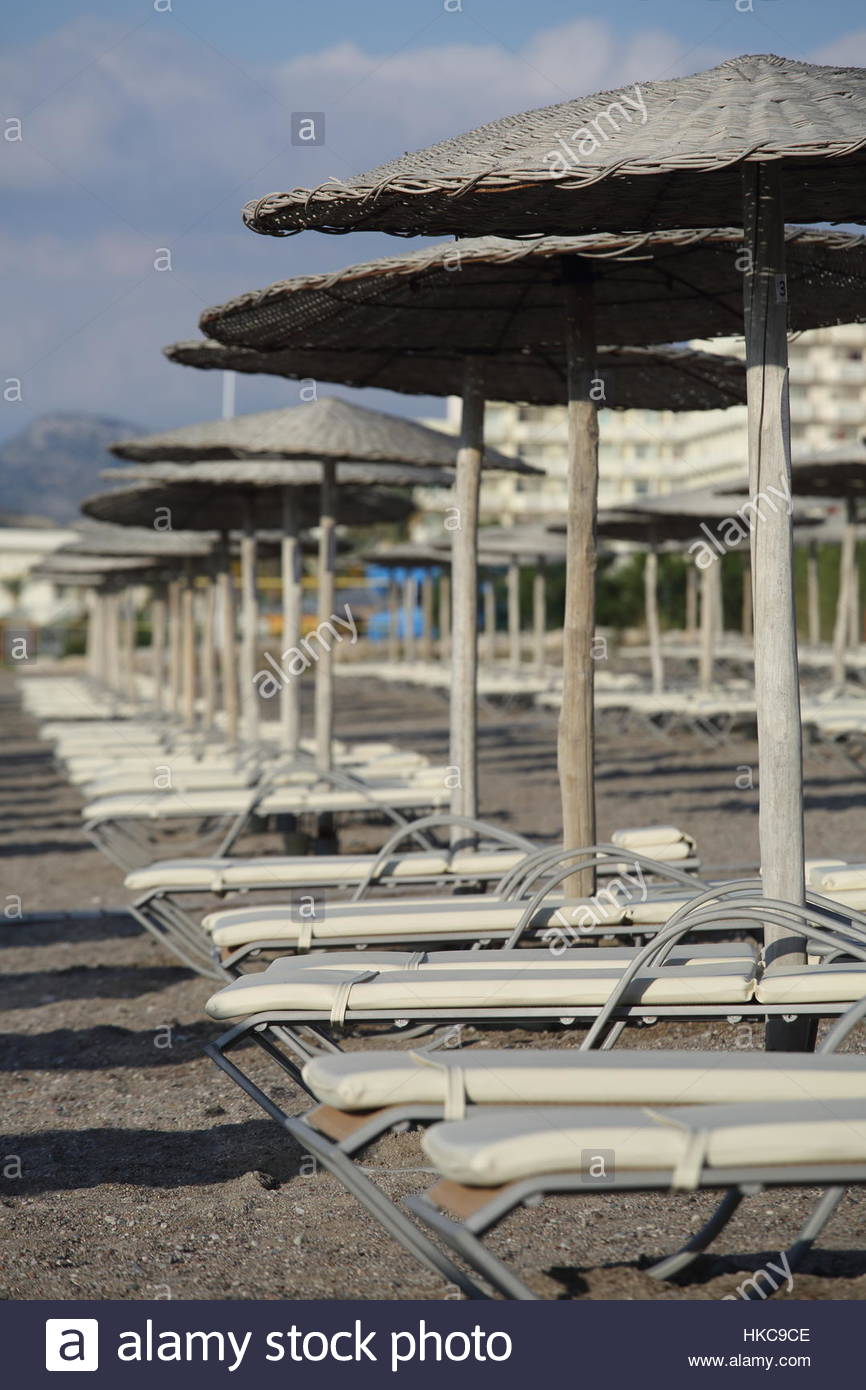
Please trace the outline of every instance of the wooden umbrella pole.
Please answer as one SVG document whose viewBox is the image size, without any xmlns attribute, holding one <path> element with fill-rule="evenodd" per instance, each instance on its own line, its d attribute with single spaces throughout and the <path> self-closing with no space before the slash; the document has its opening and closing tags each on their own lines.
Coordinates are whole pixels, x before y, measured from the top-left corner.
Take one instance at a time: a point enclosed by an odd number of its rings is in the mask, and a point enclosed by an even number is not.
<svg viewBox="0 0 866 1390">
<path fill-rule="evenodd" d="M 650 547 L 646 553 L 644 571 L 645 613 L 650 656 L 652 688 L 654 693 L 661 694 L 664 688 L 664 675 L 658 603 L 658 554 L 655 547 Z"/>
<path fill-rule="evenodd" d="M 279 664 L 286 670 L 284 663 L 291 660 L 301 638 L 302 610 L 302 562 L 297 513 L 293 489 L 287 486 L 282 489 L 282 528 L 281 555 L 283 652 Z M 301 711 L 300 702 L 300 679 L 293 676 L 283 684 L 281 698 L 281 740 L 284 751 L 293 759 L 299 748 Z"/>
<path fill-rule="evenodd" d="M 408 664 L 414 662 L 416 653 L 415 630 L 415 618 L 417 606 L 417 579 L 410 571 L 407 575 L 403 585 L 403 659 Z"/>
<path fill-rule="evenodd" d="M 151 603 L 150 673 L 153 686 L 153 704 L 158 713 L 164 713 L 165 697 L 166 620 L 166 602 L 164 586 L 159 585 L 155 590 Z"/>
<path fill-rule="evenodd" d="M 820 610 L 820 598 L 818 568 L 818 557 L 817 544 L 813 539 L 808 546 L 806 568 L 807 580 L 808 639 L 811 646 L 817 646 L 821 639 Z"/>
<path fill-rule="evenodd" d="M 516 670 L 520 667 L 521 654 L 520 603 L 519 595 L 520 569 L 517 559 L 512 557 L 509 562 L 507 573 L 507 588 L 509 643 L 509 661 L 512 668 Z"/>
<path fill-rule="evenodd" d="M 477 544 L 485 404 L 476 363 L 468 359 L 465 365 L 462 402 L 461 440 L 456 463 L 455 497 L 457 525 L 452 532 L 452 686 L 450 716 L 451 813 L 471 817 L 478 816 L 477 762 L 478 575 L 477 566 Z M 466 840 L 465 829 L 453 827 L 452 845 Z"/>
<path fill-rule="evenodd" d="M 183 585 L 182 598 L 182 697 L 183 724 L 191 730 L 196 723 L 196 678 L 194 588 L 191 559 L 186 559 L 185 564 L 185 577 Z"/>
<path fill-rule="evenodd" d="M 136 667 L 136 663 L 138 628 L 138 611 L 134 589 L 130 586 L 127 592 L 127 628 L 129 663 L 128 670 L 128 681 L 130 697 L 135 704 L 139 703 L 139 690 Z"/>
<path fill-rule="evenodd" d="M 568 483 L 565 603 L 563 641 L 563 686 L 558 737 L 558 765 L 561 791 L 564 849 L 573 850 L 596 843 L 594 780 L 594 680 L 593 655 L 596 573 L 596 529 L 598 478 L 598 423 L 596 406 L 591 395 L 596 349 L 592 279 L 570 261 L 564 261 L 568 415 Z M 595 891 L 595 869 L 584 869 L 569 877 L 563 888 L 567 897 L 589 896 Z"/>
<path fill-rule="evenodd" d="M 537 674 L 543 674 L 546 663 L 546 579 L 543 560 L 539 558 L 533 577 L 533 604 L 534 664 Z"/>
<path fill-rule="evenodd" d="M 741 594 L 741 634 L 746 639 L 751 639 L 753 632 L 753 592 L 750 554 L 747 550 L 743 555 L 742 587 Z"/>
<path fill-rule="evenodd" d="M 102 641 L 101 632 L 102 600 L 98 591 L 91 589 L 89 593 L 88 634 L 89 657 L 88 672 L 89 678 L 97 684 L 101 679 L 101 664 L 102 660 L 101 645 Z"/>
<path fill-rule="evenodd" d="M 751 537 L 754 581 L 754 652 L 760 795 L 759 818 L 760 862 L 766 896 L 803 904 L 805 895 L 802 741 L 793 562 L 793 524 L 784 507 L 764 513 L 757 509 Z M 747 372 L 749 476 L 752 497 L 772 486 L 791 496 L 790 425 L 784 230 L 780 166 L 758 161 L 744 166 L 744 237 L 748 260 L 744 289 Z M 764 936 L 766 963 L 805 964 L 805 940 L 784 927 L 765 923 Z M 766 1047 L 771 1050 L 805 1050 L 813 1044 L 815 1030 L 807 1018 L 788 1023 L 774 1017 L 766 1025 Z"/>
<path fill-rule="evenodd" d="M 429 662 L 433 659 L 434 590 L 432 573 L 428 569 L 423 576 L 421 586 L 421 613 L 422 617 L 421 648 L 420 654 L 423 661 Z"/>
<path fill-rule="evenodd" d="M 200 661 L 202 700 L 202 725 L 207 732 L 213 729 L 216 713 L 216 663 L 215 640 L 215 585 L 212 573 L 208 570 L 205 576 L 205 586 L 203 594 L 203 607 L 200 642 Z"/>
<path fill-rule="evenodd" d="M 712 689 L 714 681 L 714 667 L 715 637 L 717 624 L 716 605 L 716 588 L 714 572 L 717 560 L 701 569 L 700 578 L 700 646 L 699 669 L 699 690 L 705 694 Z"/>
<path fill-rule="evenodd" d="M 239 703 L 237 657 L 237 621 L 234 585 L 228 536 L 224 534 L 222 538 L 218 582 L 220 598 L 222 703 L 225 715 L 225 727 L 227 743 L 230 748 L 236 748 L 239 737 Z"/>
<path fill-rule="evenodd" d="M 122 693 L 121 673 L 122 661 L 120 626 L 120 605 L 121 597 L 119 592 L 115 590 L 110 594 L 109 613 L 108 674 L 108 682 L 111 689 L 118 695 Z"/>
<path fill-rule="evenodd" d="M 856 541 L 856 511 L 854 502 L 849 499 L 846 503 L 846 516 L 840 552 L 839 580 L 833 644 L 832 685 L 838 689 L 844 687 L 846 676 L 846 652 L 848 643 L 855 575 Z"/>
<path fill-rule="evenodd" d="M 100 678 L 103 686 L 110 690 L 112 682 L 112 612 L 113 594 L 110 588 L 105 588 L 102 594 L 101 643 L 101 673 Z"/>
<path fill-rule="evenodd" d="M 439 583 L 439 651 L 440 659 L 445 660 L 450 657 L 451 637 L 451 583 L 450 574 L 444 571 L 440 574 Z"/>
<path fill-rule="evenodd" d="M 685 628 L 688 638 L 694 639 L 697 632 L 698 622 L 698 574 L 694 564 L 686 563 Z"/>
<path fill-rule="evenodd" d="M 95 603 L 95 595 L 92 588 L 88 588 L 85 592 L 83 602 L 85 624 L 84 637 L 84 667 L 86 678 L 93 680 L 95 660 L 95 627 L 94 623 Z"/>
<path fill-rule="evenodd" d="M 495 662 L 496 656 L 496 602 L 495 585 L 493 580 L 487 579 L 484 585 L 484 618 L 485 650 L 487 659 L 491 664 Z"/>
<path fill-rule="evenodd" d="M 255 680 L 258 631 L 257 580 L 257 544 L 252 503 L 248 500 L 246 504 L 240 546 L 241 630 L 239 673 L 244 736 L 252 744 L 258 740 L 259 722 L 258 689 Z"/>
<path fill-rule="evenodd" d="M 120 590 L 117 598 L 118 616 L 118 657 L 117 676 L 119 692 L 127 699 L 131 698 L 129 620 L 129 589 L 125 587 Z"/>
<path fill-rule="evenodd" d="M 391 575 L 388 581 L 388 659 L 390 663 L 398 663 L 400 655 L 399 620 L 399 587 L 396 579 Z"/>
<path fill-rule="evenodd" d="M 849 645 L 852 653 L 856 652 L 861 643 L 862 624 L 861 619 L 859 549 L 856 531 L 857 513 L 856 504 L 852 499 L 849 503 L 851 522 L 854 528 L 854 537 L 851 556 L 851 578 L 850 582 L 851 594 Z"/>
<path fill-rule="evenodd" d="M 334 609 L 335 591 L 336 497 L 336 463 L 323 461 L 320 498 L 320 519 L 318 591 L 319 647 L 315 676 L 315 709 L 314 713 L 316 760 L 318 767 L 326 772 L 332 769 L 333 756 L 333 657 L 328 634 Z"/>
<path fill-rule="evenodd" d="M 180 682 L 180 653 L 181 649 L 180 620 L 180 579 L 174 578 L 168 584 L 169 640 L 169 713 L 172 718 L 177 717 L 179 704 Z"/>
</svg>

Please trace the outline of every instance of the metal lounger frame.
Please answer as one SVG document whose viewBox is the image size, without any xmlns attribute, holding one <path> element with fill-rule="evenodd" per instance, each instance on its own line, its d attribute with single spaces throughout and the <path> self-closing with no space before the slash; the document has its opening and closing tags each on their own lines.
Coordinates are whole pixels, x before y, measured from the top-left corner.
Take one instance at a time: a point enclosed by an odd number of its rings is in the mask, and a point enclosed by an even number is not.
<svg viewBox="0 0 866 1390">
<path fill-rule="evenodd" d="M 339 1051 L 337 1044 L 322 1031 L 323 1015 L 275 1012 L 246 1018 L 205 1047 L 206 1052 L 219 1067 L 346 1187 L 407 1251 L 473 1298 L 488 1296 L 475 1284 L 467 1287 L 465 1275 L 431 1240 L 419 1245 L 418 1229 L 351 1159 L 396 1125 L 429 1123 L 442 1117 L 442 1106 L 424 1104 L 390 1107 L 372 1114 L 346 1137 L 335 1141 L 315 1128 L 311 1118 L 316 1108 L 301 1116 L 290 1116 L 226 1055 L 247 1040 L 253 1041 L 305 1091 L 300 1067 L 321 1050 Z M 731 926 L 730 900 L 738 900 L 737 917 L 749 923 L 766 920 L 797 921 L 811 940 L 839 954 L 852 954 L 866 962 L 866 916 L 824 911 L 820 902 L 802 909 L 749 896 L 749 887 L 701 895 L 722 900 L 716 908 L 691 913 L 681 908 L 678 922 L 640 954 L 644 957 L 653 950 L 662 958 L 690 930 L 718 930 L 720 925 Z M 410 1198 L 405 1205 L 491 1284 L 508 1297 L 536 1297 L 481 1245 L 476 1233 L 442 1215 L 425 1198 Z M 666 1279 L 684 1270 L 701 1253 L 729 1220 L 755 1180 L 738 1172 L 713 1183 L 729 1189 L 713 1217 L 687 1245 L 649 1272 Z M 831 1053 L 866 1013 L 866 998 L 853 1005 L 798 1007 L 796 1013 L 842 1014 L 819 1051 Z M 800 1260 L 836 1206 L 844 1189 L 838 1185 L 823 1197 L 790 1251 Z M 612 1047 L 625 1023 L 611 1019 L 618 1008 L 605 1015 L 605 1008 L 595 1010 L 596 1024 L 583 1041 L 580 1050 Z M 538 1179 L 540 1186 L 515 1192 L 515 1198 L 501 1209 L 491 1207 L 490 1226 L 531 1196 L 542 1196 L 545 1190 L 599 1190 L 598 1183 L 573 1182 L 570 1188 L 543 1188 L 551 1179 Z M 655 1009 L 652 1016 L 725 1017 L 717 1005 L 702 1009 Z M 642 1175 L 633 1184 L 625 1174 L 618 1187 L 670 1186 L 670 1174 Z M 749 1016 L 764 1017 L 784 1007 L 760 1005 Z M 518 1024 L 539 1014 L 527 1010 L 514 1019 Z M 312 1048 L 301 1035 L 306 1026 L 316 1042 Z M 448 1018 L 440 1012 L 424 1011 L 442 1022 Z M 866 1168 L 863 1178 L 845 1176 L 845 1181 L 866 1181 Z M 806 917 L 819 919 L 824 925 L 816 928 Z M 477 1018 L 467 1019 L 464 1011 L 460 1021 L 477 1024 Z M 632 1006 L 631 1017 L 640 1017 L 639 1007 Z M 834 1173 L 837 1185 L 844 1175 Z"/>
</svg>

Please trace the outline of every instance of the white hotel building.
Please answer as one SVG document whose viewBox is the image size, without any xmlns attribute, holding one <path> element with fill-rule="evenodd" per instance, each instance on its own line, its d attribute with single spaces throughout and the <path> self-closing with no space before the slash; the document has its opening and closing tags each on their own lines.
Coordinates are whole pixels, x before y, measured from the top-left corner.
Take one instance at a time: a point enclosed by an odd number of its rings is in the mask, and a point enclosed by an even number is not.
<svg viewBox="0 0 866 1390">
<path fill-rule="evenodd" d="M 715 487 L 744 479 L 746 472 L 746 407 L 737 406 L 724 410 L 679 413 L 632 410 L 600 412 L 600 506 L 609 507 L 690 487 Z M 792 453 L 830 448 L 866 437 L 866 325 L 852 325 L 811 331 L 790 339 Z M 488 444 L 545 469 L 546 478 L 488 475 L 482 485 L 482 518 L 505 525 L 561 519 L 565 506 L 566 420 L 564 407 L 536 407 L 492 402 L 487 408 L 485 434 Z M 460 401 L 450 397 L 445 418 L 423 422 L 456 434 L 459 429 Z M 742 339 L 717 339 L 692 346 L 743 356 Z M 448 503 L 443 494 L 424 493 L 424 508 L 441 509 Z"/>
</svg>

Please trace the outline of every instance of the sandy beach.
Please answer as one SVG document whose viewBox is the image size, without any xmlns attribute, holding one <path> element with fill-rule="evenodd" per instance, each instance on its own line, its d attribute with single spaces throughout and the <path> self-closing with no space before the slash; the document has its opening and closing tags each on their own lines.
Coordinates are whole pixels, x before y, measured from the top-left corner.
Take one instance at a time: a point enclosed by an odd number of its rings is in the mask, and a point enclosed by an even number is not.
<svg viewBox="0 0 866 1390">
<path fill-rule="evenodd" d="M 292 1142 L 202 1055 L 203 1043 L 218 1032 L 202 1010 L 212 986 L 174 963 L 121 912 L 127 898 L 120 876 L 81 834 L 78 796 L 58 773 L 5 672 L 0 680 L 0 859 L 2 866 L 2 1064 L 5 1080 L 0 1294 L 5 1298 L 187 1299 L 448 1298 L 451 1291 L 404 1256 L 328 1174 L 311 1172 Z M 544 1298 L 715 1299 L 729 1293 L 791 1240 L 815 1195 L 793 1190 L 748 1200 L 687 1286 L 657 1284 L 641 1270 L 699 1226 L 714 1204 L 711 1194 L 652 1198 L 637 1194 L 552 1202 L 507 1221 L 491 1242 Z M 756 745 L 740 737 L 715 745 L 698 735 L 671 742 L 645 734 L 611 735 L 602 721 L 598 749 L 599 824 L 602 836 L 623 825 L 673 822 L 695 835 L 706 867 L 755 864 L 757 793 L 742 772 L 757 765 Z M 554 838 L 558 828 L 554 714 L 525 707 L 484 704 L 481 716 L 481 803 L 484 816 L 528 835 Z M 365 679 L 338 698 L 338 735 L 355 739 L 388 737 L 443 760 L 448 742 L 446 697 Z M 862 859 L 865 786 L 840 753 L 816 747 L 806 757 L 807 852 Z M 866 1298 L 866 1194 L 849 1192 L 785 1298 Z M 719 1048 L 762 1046 L 759 1029 L 683 1024 L 628 1030 L 619 1046 Z M 366 1160 L 389 1195 L 401 1196 L 428 1186 L 416 1133 L 388 1136 Z M 342 849 L 370 848 L 382 841 L 386 827 L 351 824 L 341 834 Z M 581 1033 L 508 1033 L 509 1046 L 577 1045 Z M 271 1088 L 291 1111 L 304 1109 L 303 1097 L 288 1084 Z M 468 1031 L 463 1040 L 474 1047 L 494 1046 L 506 1036 Z M 35 922 L 43 912 L 87 914 Z M 24 919 L 9 914 L 19 896 Z"/>
</svg>

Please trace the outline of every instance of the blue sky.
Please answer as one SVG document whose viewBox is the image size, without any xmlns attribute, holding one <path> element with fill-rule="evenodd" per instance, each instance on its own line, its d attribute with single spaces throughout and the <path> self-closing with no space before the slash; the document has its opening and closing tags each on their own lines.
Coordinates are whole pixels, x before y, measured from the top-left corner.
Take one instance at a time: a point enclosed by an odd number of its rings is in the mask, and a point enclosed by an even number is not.
<svg viewBox="0 0 866 1390">
<path fill-rule="evenodd" d="M 0 136 L 20 119 L 21 141 L 0 138 L 2 313 L 0 317 L 0 377 L 22 379 L 22 402 L 0 401 L 0 439 L 48 411 L 73 410 L 118 415 L 154 428 L 210 417 L 219 407 L 219 376 L 165 364 L 158 349 L 178 337 L 195 337 L 202 307 L 275 279 L 389 252 L 395 243 L 379 236 L 260 238 L 242 228 L 238 211 L 247 197 L 353 172 L 507 113 L 616 85 L 694 71 L 741 52 L 771 52 L 820 61 L 866 64 L 866 17 L 861 0 L 611 0 L 603 7 L 558 0 L 461 0 L 379 0 L 94 0 L 77 8 L 66 0 L 41 0 L 39 7 L 6 7 L 0 60 Z M 238 382 L 238 408 L 246 411 L 296 402 L 296 387 L 278 380 L 247 378 Z M 288 137 L 291 111 L 324 111 L 327 143 L 322 149 L 293 148 Z M 435 403 L 377 394 L 370 403 L 403 411 L 438 410 Z"/>
</svg>

